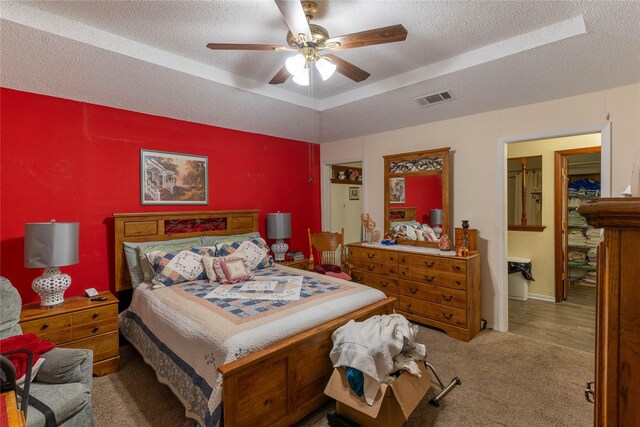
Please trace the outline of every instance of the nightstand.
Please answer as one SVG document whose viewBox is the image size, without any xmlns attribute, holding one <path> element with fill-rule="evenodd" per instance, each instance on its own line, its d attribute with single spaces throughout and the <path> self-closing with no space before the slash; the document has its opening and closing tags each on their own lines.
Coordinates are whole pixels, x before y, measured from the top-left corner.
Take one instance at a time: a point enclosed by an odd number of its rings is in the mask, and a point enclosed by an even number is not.
<svg viewBox="0 0 640 427">
<path fill-rule="evenodd" d="M 309 259 L 305 258 L 296 260 L 288 261 L 276 261 L 277 264 L 285 265 L 291 267 L 304 270 L 308 270 Z"/>
<path fill-rule="evenodd" d="M 119 363 L 118 302 L 117 298 L 107 291 L 99 293 L 98 297 L 107 297 L 106 301 L 93 301 L 88 297 L 83 296 L 66 298 L 63 303 L 50 307 L 41 307 L 39 303 L 26 304 L 22 307 L 20 323 L 23 333 L 35 333 L 38 337 L 52 342 L 61 347 L 89 349 L 93 350 L 93 374 L 99 376 L 113 373 L 118 369 Z"/>
</svg>

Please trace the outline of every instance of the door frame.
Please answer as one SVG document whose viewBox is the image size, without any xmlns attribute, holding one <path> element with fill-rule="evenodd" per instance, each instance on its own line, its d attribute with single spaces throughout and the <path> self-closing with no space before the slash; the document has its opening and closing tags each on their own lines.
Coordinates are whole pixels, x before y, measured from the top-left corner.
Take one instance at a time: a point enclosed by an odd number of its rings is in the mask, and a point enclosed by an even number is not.
<svg viewBox="0 0 640 427">
<path fill-rule="evenodd" d="M 601 133 L 601 196 L 608 197 L 611 193 L 611 121 L 573 128 L 552 130 L 522 135 L 500 137 L 497 141 L 497 193 L 498 213 L 497 222 L 498 226 L 497 253 L 496 259 L 491 263 L 491 270 L 496 272 L 496 291 L 495 295 L 496 309 L 496 324 L 492 325 L 494 330 L 501 331 L 508 331 L 508 289 L 507 256 L 507 203 L 506 199 L 507 189 L 507 144 L 520 142 L 596 133 Z"/>
<path fill-rule="evenodd" d="M 562 197 L 562 188 L 565 184 L 563 179 L 562 172 L 563 165 L 566 165 L 568 156 L 572 155 L 594 153 L 602 153 L 602 148 L 597 146 L 579 148 L 555 151 L 554 156 L 554 229 L 555 273 L 555 302 L 564 302 L 566 293 L 563 272 L 566 272 L 566 260 L 562 257 L 566 241 L 566 233 L 564 220 L 564 207 Z M 603 169 L 601 165 L 601 175 Z"/>
<path fill-rule="evenodd" d="M 362 166 L 362 177 L 360 197 L 362 212 L 365 212 L 366 200 L 365 184 L 366 180 L 365 160 L 361 156 L 356 156 L 323 162 L 321 162 L 321 224 L 322 230 L 329 230 L 331 219 L 331 186 L 331 167 L 334 165 L 348 163 L 361 162 Z"/>
</svg>

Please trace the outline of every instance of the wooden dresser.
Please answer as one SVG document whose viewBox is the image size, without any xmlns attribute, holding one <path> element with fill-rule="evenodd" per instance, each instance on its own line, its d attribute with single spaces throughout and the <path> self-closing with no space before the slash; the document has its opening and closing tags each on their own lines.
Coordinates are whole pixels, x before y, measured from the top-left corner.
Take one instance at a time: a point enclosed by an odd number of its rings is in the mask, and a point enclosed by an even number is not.
<svg viewBox="0 0 640 427">
<path fill-rule="evenodd" d="M 597 228 L 604 228 L 604 239 L 598 249 L 598 276 L 596 319 L 595 422 L 595 426 L 640 426 L 640 263 L 638 259 L 640 255 L 640 198 L 611 198 L 587 203 L 580 206 L 578 212 L 587 218 L 588 223 Z"/>
<path fill-rule="evenodd" d="M 41 307 L 39 303 L 33 303 L 22 306 L 20 325 L 23 333 L 34 333 L 40 338 L 48 340 L 62 347 L 90 349 L 93 351 L 93 374 L 99 376 L 115 372 L 119 367 L 118 301 L 110 292 L 101 292 L 98 297 L 107 297 L 106 301 L 92 301 L 87 297 L 82 296 L 66 298 L 63 303 L 52 307 Z"/>
<path fill-rule="evenodd" d="M 381 245 L 371 246 L 356 243 L 348 245 L 349 262 L 353 265 L 351 275 L 354 281 L 379 289 L 389 296 L 397 298 L 395 310 L 410 320 L 441 329 L 454 338 L 469 341 L 480 332 L 480 255 L 476 254 L 466 257 L 460 257 L 439 255 L 437 250 L 402 245 L 386 247 Z"/>
</svg>

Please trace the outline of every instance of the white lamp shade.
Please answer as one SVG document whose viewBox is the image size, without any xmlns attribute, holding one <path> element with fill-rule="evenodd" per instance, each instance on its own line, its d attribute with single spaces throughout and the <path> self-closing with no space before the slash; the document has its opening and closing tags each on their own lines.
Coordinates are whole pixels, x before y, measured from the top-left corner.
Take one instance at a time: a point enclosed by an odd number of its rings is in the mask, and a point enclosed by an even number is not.
<svg viewBox="0 0 640 427">
<path fill-rule="evenodd" d="M 309 71 L 308 69 L 304 69 L 304 71 L 299 73 L 296 75 L 294 75 L 292 80 L 299 85 L 304 86 L 308 86 L 309 84 Z"/>
<path fill-rule="evenodd" d="M 291 213 L 267 213 L 267 237 L 270 239 L 283 239 L 291 237 Z"/>
<path fill-rule="evenodd" d="M 79 223 L 57 222 L 45 222 L 40 223 L 25 223 L 24 266 L 28 268 L 45 268 L 66 266 L 78 263 L 78 255 Z"/>
<path fill-rule="evenodd" d="M 285 63 L 286 68 L 289 73 L 295 77 L 296 76 L 301 73 L 305 70 L 305 66 L 306 60 L 303 54 L 298 53 L 292 57 L 288 58 Z"/>
<path fill-rule="evenodd" d="M 325 58 L 321 58 L 316 62 L 316 66 L 321 75 L 322 79 L 326 81 L 327 79 L 331 77 L 337 68 L 335 64 Z"/>
</svg>

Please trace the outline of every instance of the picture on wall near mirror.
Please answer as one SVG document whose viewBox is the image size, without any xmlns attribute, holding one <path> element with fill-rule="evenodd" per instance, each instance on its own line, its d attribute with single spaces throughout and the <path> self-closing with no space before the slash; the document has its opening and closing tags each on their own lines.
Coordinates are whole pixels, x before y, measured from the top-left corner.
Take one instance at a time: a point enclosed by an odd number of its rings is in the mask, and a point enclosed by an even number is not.
<svg viewBox="0 0 640 427">
<path fill-rule="evenodd" d="M 399 178 L 389 178 L 389 199 L 390 203 L 398 204 L 401 203 L 405 203 L 405 180 L 404 176 Z"/>
</svg>

